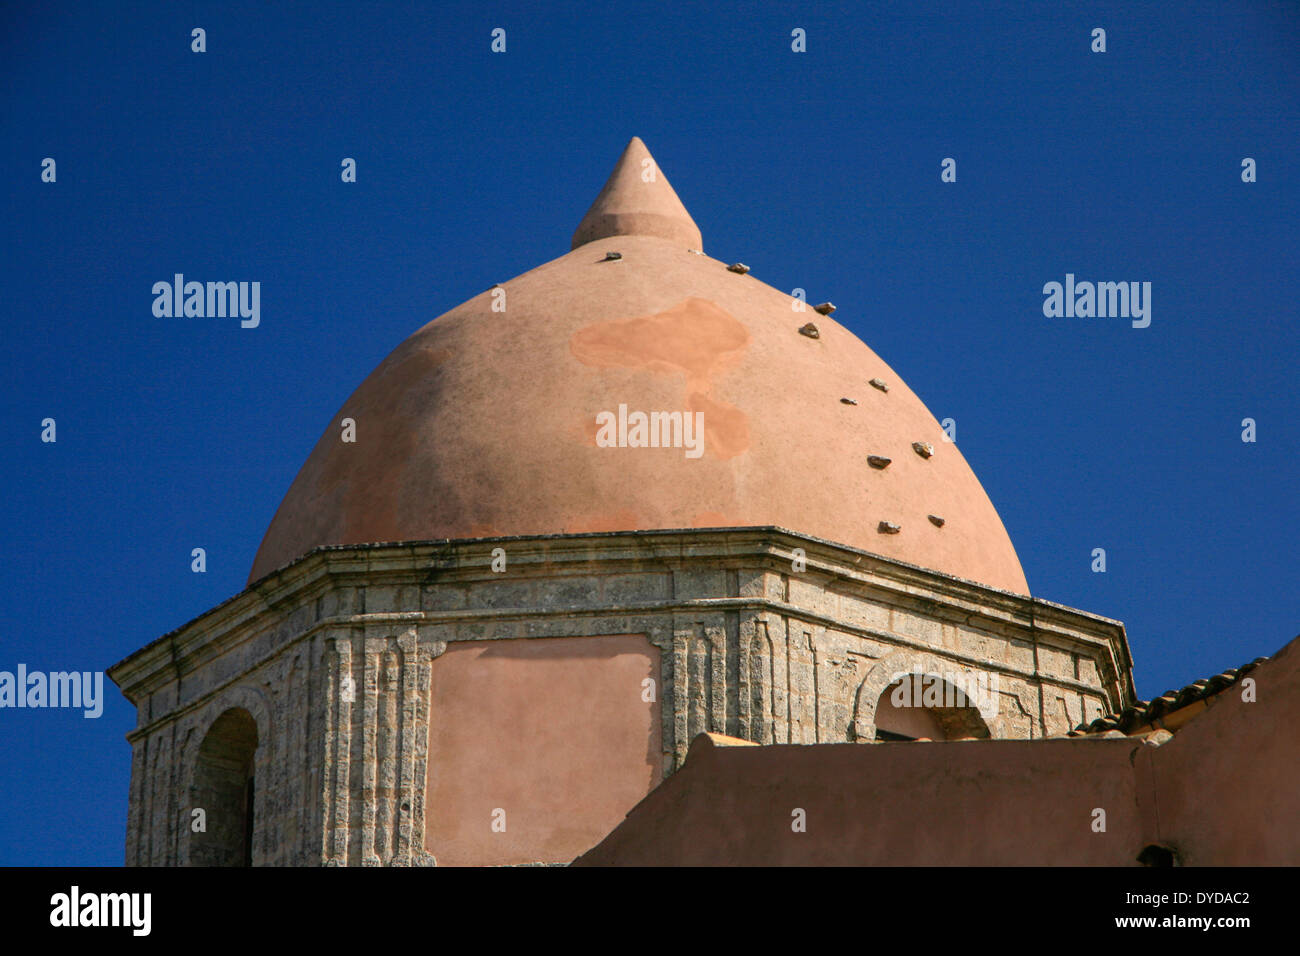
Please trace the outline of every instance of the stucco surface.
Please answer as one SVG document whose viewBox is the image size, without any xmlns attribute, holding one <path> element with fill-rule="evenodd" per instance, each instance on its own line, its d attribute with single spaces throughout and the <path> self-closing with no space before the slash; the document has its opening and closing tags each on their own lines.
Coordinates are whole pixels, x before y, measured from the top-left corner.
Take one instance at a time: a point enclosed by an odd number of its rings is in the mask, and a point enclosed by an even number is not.
<svg viewBox="0 0 1300 956">
<path fill-rule="evenodd" d="M 659 651 L 641 635 L 458 642 L 431 665 L 427 806 L 434 808 L 426 827 L 426 847 L 442 865 L 493 865 L 568 861 L 604 836 L 662 777 L 658 698 L 644 701 L 643 680 L 659 681 Z"/>
<path fill-rule="evenodd" d="M 901 743 L 747 747 L 694 744 L 684 767 L 635 809 L 624 824 L 576 862 L 583 865 L 822 865 L 845 866 L 951 865 L 1123 865 L 1134 861 L 1143 836 L 1130 757 L 1142 743 L 1126 739 Z M 1106 833 L 1092 830 L 1094 809 L 1106 810 Z M 796 810 L 803 810 L 805 830 L 794 829 Z"/>
<path fill-rule="evenodd" d="M 1251 673 L 1252 688 L 1235 685 L 1210 699 L 1207 711 L 1195 717 L 1168 742 L 1147 755 L 1139 769 L 1155 797 L 1159 841 L 1173 846 L 1187 865 L 1259 866 L 1300 864 L 1300 742 L 1295 729 L 1300 726 L 1300 655 L 1296 639 Z"/>
<path fill-rule="evenodd" d="M 599 233 L 614 227 L 650 233 L 606 235 L 503 284 L 505 311 L 492 311 L 502 295 L 486 290 L 412 334 L 365 380 L 332 420 L 278 508 L 253 564 L 250 583 L 319 545 L 571 532 L 777 525 L 1023 595 L 1030 592 L 1011 541 L 981 484 L 924 404 L 884 361 L 847 329 L 755 277 L 728 271 L 725 263 L 695 252 L 661 222 L 646 227 L 631 196 L 667 183 L 641 184 L 639 177 L 605 189 L 620 202 L 599 203 Z M 597 415 L 630 411 L 703 413 L 704 452 L 691 458 L 683 447 L 598 447 Z M 340 440 L 344 417 L 356 420 L 356 443 Z M 659 193 L 648 206 L 662 219 L 665 202 Z M 868 455 L 892 459 L 884 469 L 870 467 Z M 808 321 L 817 325 L 817 339 L 798 333 Z M 933 446 L 929 459 L 912 449 L 917 442 Z M 880 533 L 881 521 L 899 526 L 898 533 Z"/>
</svg>

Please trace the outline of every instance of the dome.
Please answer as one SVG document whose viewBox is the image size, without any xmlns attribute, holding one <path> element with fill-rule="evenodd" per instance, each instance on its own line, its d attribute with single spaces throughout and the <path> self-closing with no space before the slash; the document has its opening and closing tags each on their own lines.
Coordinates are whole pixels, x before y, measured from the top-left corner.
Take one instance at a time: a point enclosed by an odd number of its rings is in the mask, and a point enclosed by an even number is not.
<svg viewBox="0 0 1300 956">
<path fill-rule="evenodd" d="M 1023 595 L 1029 590 L 1011 541 L 978 479 L 922 402 L 870 348 L 840 324 L 738 269 L 703 255 L 699 230 L 640 140 L 634 137 L 576 232 L 570 252 L 461 304 L 415 332 L 379 365 L 344 404 L 286 493 L 254 560 L 250 583 L 321 545 L 540 534 L 774 525 Z M 355 442 L 341 441 L 341 421 L 355 420 Z"/>
</svg>

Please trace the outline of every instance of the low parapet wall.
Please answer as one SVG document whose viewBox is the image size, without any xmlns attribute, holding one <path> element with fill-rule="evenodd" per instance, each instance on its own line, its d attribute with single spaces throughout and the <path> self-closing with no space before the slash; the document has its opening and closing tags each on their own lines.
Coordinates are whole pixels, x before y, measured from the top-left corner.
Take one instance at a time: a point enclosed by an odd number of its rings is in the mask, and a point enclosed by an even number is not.
<svg viewBox="0 0 1300 956">
<path fill-rule="evenodd" d="M 1026 741 L 1003 740 L 757 747 L 713 735 L 696 737 L 684 767 L 632 810 L 624 822 L 574 865 L 1136 865 L 1143 849 L 1154 844 L 1172 850 L 1178 863 L 1188 865 L 1300 865 L 1300 657 L 1293 642 L 1252 673 L 1253 685 L 1237 684 L 1211 699 L 1207 708 L 1170 739 L 1165 731 L 1149 737 L 1100 736 Z"/>
</svg>

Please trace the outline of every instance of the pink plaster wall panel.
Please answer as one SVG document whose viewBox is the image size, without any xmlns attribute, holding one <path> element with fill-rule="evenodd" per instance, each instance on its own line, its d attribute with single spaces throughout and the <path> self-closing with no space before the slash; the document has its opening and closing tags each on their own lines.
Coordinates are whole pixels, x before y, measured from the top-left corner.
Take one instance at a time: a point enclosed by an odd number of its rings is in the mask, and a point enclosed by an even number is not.
<svg viewBox="0 0 1300 956">
<path fill-rule="evenodd" d="M 658 695 L 659 651 L 642 635 L 615 635 L 599 637 L 545 638 L 454 642 L 432 663 L 426 813 L 426 848 L 444 865 L 481 865 L 568 861 L 603 837 L 661 779 L 663 763 Z M 655 680 L 655 702 L 643 701 L 643 680 Z M 505 832 L 492 830 L 494 810 L 505 810 Z"/>
<path fill-rule="evenodd" d="M 1300 865 L 1300 687 L 1300 655 L 1297 638 L 1247 676 L 1254 681 L 1254 702 L 1243 700 L 1244 686 L 1233 685 L 1211 699 L 1209 708 L 1178 731 L 1172 740 L 1147 755 L 1157 816 L 1153 822 L 1153 840 L 1171 845 L 1187 865 Z"/>
<path fill-rule="evenodd" d="M 631 813 L 624 824 L 576 862 L 580 865 L 831 865 L 842 866 L 953 865 L 1133 865 L 1143 844 L 1130 757 L 1142 744 L 1130 739 L 990 741 L 743 747 L 694 745 L 685 766 Z M 1106 810 L 1106 833 L 1092 830 L 1094 809 Z M 795 808 L 806 813 L 806 833 L 791 829 Z"/>
</svg>

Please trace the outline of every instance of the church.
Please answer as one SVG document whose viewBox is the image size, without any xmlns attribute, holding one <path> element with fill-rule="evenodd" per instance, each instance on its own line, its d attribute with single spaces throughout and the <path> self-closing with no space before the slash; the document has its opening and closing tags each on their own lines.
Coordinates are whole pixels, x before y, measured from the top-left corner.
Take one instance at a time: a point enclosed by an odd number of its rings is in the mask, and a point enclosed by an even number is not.
<svg viewBox="0 0 1300 956">
<path fill-rule="evenodd" d="M 1287 650 L 1150 702 L 1137 700 L 1123 624 L 1031 595 L 1008 533 L 976 476 L 933 414 L 887 364 L 821 306 L 765 284 L 743 264 L 710 259 L 698 227 L 641 140 L 633 138 L 573 235 L 570 252 L 477 295 L 411 334 L 347 399 L 287 491 L 252 562 L 245 590 L 116 664 L 108 674 L 136 708 L 126 842 L 127 865 L 342 865 L 1091 863 L 1113 865 L 1300 861 L 1300 838 L 1260 821 L 1297 819 L 1296 759 L 1297 661 Z"/>
</svg>

